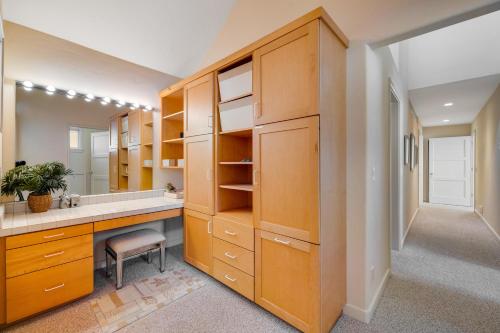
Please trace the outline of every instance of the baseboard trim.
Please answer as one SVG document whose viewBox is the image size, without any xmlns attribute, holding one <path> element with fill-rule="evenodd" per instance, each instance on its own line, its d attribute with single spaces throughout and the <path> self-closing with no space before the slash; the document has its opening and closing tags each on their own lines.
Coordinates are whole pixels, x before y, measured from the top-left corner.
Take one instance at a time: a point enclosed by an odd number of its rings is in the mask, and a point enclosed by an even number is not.
<svg viewBox="0 0 500 333">
<path fill-rule="evenodd" d="M 463 211 L 474 212 L 474 208 L 473 207 L 461 206 L 450 205 L 440 204 L 436 204 L 427 202 L 423 202 L 423 207 L 428 207 L 441 208 L 458 210 Z"/>
<path fill-rule="evenodd" d="M 475 212 L 485 224 L 488 228 L 495 236 L 500 242 L 500 236 L 495 230 L 489 223 L 483 215 L 476 209 Z"/>
<path fill-rule="evenodd" d="M 357 306 L 351 304 L 347 304 L 344 306 L 343 313 L 350 317 L 362 322 L 369 323 L 371 320 L 377 307 L 387 283 L 391 273 L 391 269 L 387 269 L 387 270 L 368 308 L 369 309 L 363 309 Z"/>
<path fill-rule="evenodd" d="M 408 235 L 411 228 L 416 218 L 418 211 L 419 213 L 420 207 L 417 207 L 417 208 L 414 213 L 411 219 L 407 229 L 401 241 L 400 248 L 401 249 L 402 249 L 406 240 L 407 236 Z"/>
</svg>

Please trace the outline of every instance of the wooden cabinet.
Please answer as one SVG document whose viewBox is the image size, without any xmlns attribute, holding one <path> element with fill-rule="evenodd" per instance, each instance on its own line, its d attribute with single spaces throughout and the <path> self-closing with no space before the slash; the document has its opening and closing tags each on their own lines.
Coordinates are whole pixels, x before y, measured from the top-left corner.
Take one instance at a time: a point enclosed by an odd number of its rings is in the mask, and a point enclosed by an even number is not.
<svg viewBox="0 0 500 333">
<path fill-rule="evenodd" d="M 319 296 L 320 281 L 319 274 L 319 246 L 280 235 L 264 231 L 255 230 L 255 302 L 264 308 L 287 321 L 304 332 L 319 332 L 319 307 L 320 303 Z"/>
<path fill-rule="evenodd" d="M 141 144 L 141 140 L 142 134 L 141 135 L 142 119 L 142 112 L 144 111 L 139 110 L 135 110 L 128 113 L 128 146 L 136 146 Z"/>
<path fill-rule="evenodd" d="M 42 311 L 65 303 L 91 293 L 93 290 L 93 257 L 89 257 L 84 259 L 23 275 L 14 278 L 8 279 L 6 283 L 7 299 L 7 324 L 17 320 Z"/>
<path fill-rule="evenodd" d="M 255 124 L 257 125 L 318 114 L 319 52 L 318 32 L 319 26 L 319 21 L 312 21 L 306 25 L 291 32 L 256 50 L 253 55 L 253 75 L 255 111 Z"/>
<path fill-rule="evenodd" d="M 213 136 L 209 134 L 200 136 L 191 137 L 184 139 L 184 154 L 185 158 L 184 177 L 184 207 L 188 209 L 197 211 L 205 214 L 214 215 L 214 182 L 213 153 Z"/>
<path fill-rule="evenodd" d="M 315 116 L 260 126 L 254 130 L 254 212 L 254 223 L 256 228 L 281 234 L 298 239 L 319 244 L 319 117 Z"/>
<path fill-rule="evenodd" d="M 184 125 L 184 136 L 187 137 L 206 134 L 213 133 L 214 119 L 214 73 L 210 73 L 187 84 L 184 88 L 184 106 L 185 110 Z"/>
<path fill-rule="evenodd" d="M 119 189 L 119 168 L 118 149 L 110 149 L 109 154 L 109 185 L 110 191 L 114 191 Z"/>
<path fill-rule="evenodd" d="M 140 146 L 129 146 L 128 149 L 128 191 L 140 191 L 140 173 L 141 169 L 140 150 Z"/>
<path fill-rule="evenodd" d="M 119 117 L 114 117 L 110 120 L 109 131 L 109 139 L 110 137 L 109 147 L 111 150 L 114 149 L 118 149 L 119 131 L 119 127 L 118 120 L 119 122 Z"/>
<path fill-rule="evenodd" d="M 251 276 L 238 269 L 219 260 L 215 258 L 213 260 L 213 276 L 218 280 L 247 298 L 253 301 L 254 299 L 254 278 Z"/>
<path fill-rule="evenodd" d="M 184 212 L 184 259 L 187 262 L 208 274 L 211 274 L 212 268 L 212 216 L 185 209 Z"/>
</svg>

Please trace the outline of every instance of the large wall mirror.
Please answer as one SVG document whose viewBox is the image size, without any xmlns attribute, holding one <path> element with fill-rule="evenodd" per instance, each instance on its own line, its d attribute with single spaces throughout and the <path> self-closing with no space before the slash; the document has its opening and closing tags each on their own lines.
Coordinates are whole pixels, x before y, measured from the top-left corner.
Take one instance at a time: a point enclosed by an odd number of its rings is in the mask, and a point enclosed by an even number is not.
<svg viewBox="0 0 500 333">
<path fill-rule="evenodd" d="M 4 64 L 5 68 L 2 157 L 2 175 L 17 165 L 33 165 L 56 161 L 62 163 L 73 172 L 67 177 L 68 193 L 85 195 L 164 188 L 167 182 L 182 184 L 182 172 L 173 173 L 161 168 L 158 149 L 159 141 L 160 111 L 158 92 L 178 80 L 178 78 L 122 60 L 11 22 L 4 22 L 5 40 L 5 51 Z"/>
</svg>

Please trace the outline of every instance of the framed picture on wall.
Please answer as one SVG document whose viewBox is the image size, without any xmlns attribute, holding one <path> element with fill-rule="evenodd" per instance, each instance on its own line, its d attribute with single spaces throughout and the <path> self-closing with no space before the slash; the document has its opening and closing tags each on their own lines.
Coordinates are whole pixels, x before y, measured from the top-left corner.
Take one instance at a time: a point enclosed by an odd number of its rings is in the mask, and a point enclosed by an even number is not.
<svg viewBox="0 0 500 333">
<path fill-rule="evenodd" d="M 415 145 L 416 145 L 415 141 L 415 137 L 412 132 L 410 135 L 409 146 L 410 144 L 410 170 L 412 170 L 415 168 L 416 162 L 415 151 L 416 153 Z"/>
<path fill-rule="evenodd" d="M 404 165 L 408 165 L 410 161 L 410 140 L 408 135 L 404 135 Z"/>
</svg>

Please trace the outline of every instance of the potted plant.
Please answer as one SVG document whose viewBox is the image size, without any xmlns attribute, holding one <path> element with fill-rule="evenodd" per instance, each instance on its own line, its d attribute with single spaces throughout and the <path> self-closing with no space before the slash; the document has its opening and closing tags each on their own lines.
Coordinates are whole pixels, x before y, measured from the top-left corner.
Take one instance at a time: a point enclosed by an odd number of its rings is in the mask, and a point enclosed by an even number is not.
<svg viewBox="0 0 500 333">
<path fill-rule="evenodd" d="M 20 201 L 24 201 L 23 191 L 29 191 L 28 201 L 28 205 L 32 212 L 38 213 L 47 211 L 50 207 L 52 203 L 52 198 L 51 194 L 59 190 L 67 191 L 67 185 L 65 177 L 72 174 L 72 171 L 59 162 L 49 162 L 30 166 L 19 166 L 8 171 L 2 179 L 1 190 L 1 195 L 17 195 Z"/>
</svg>

